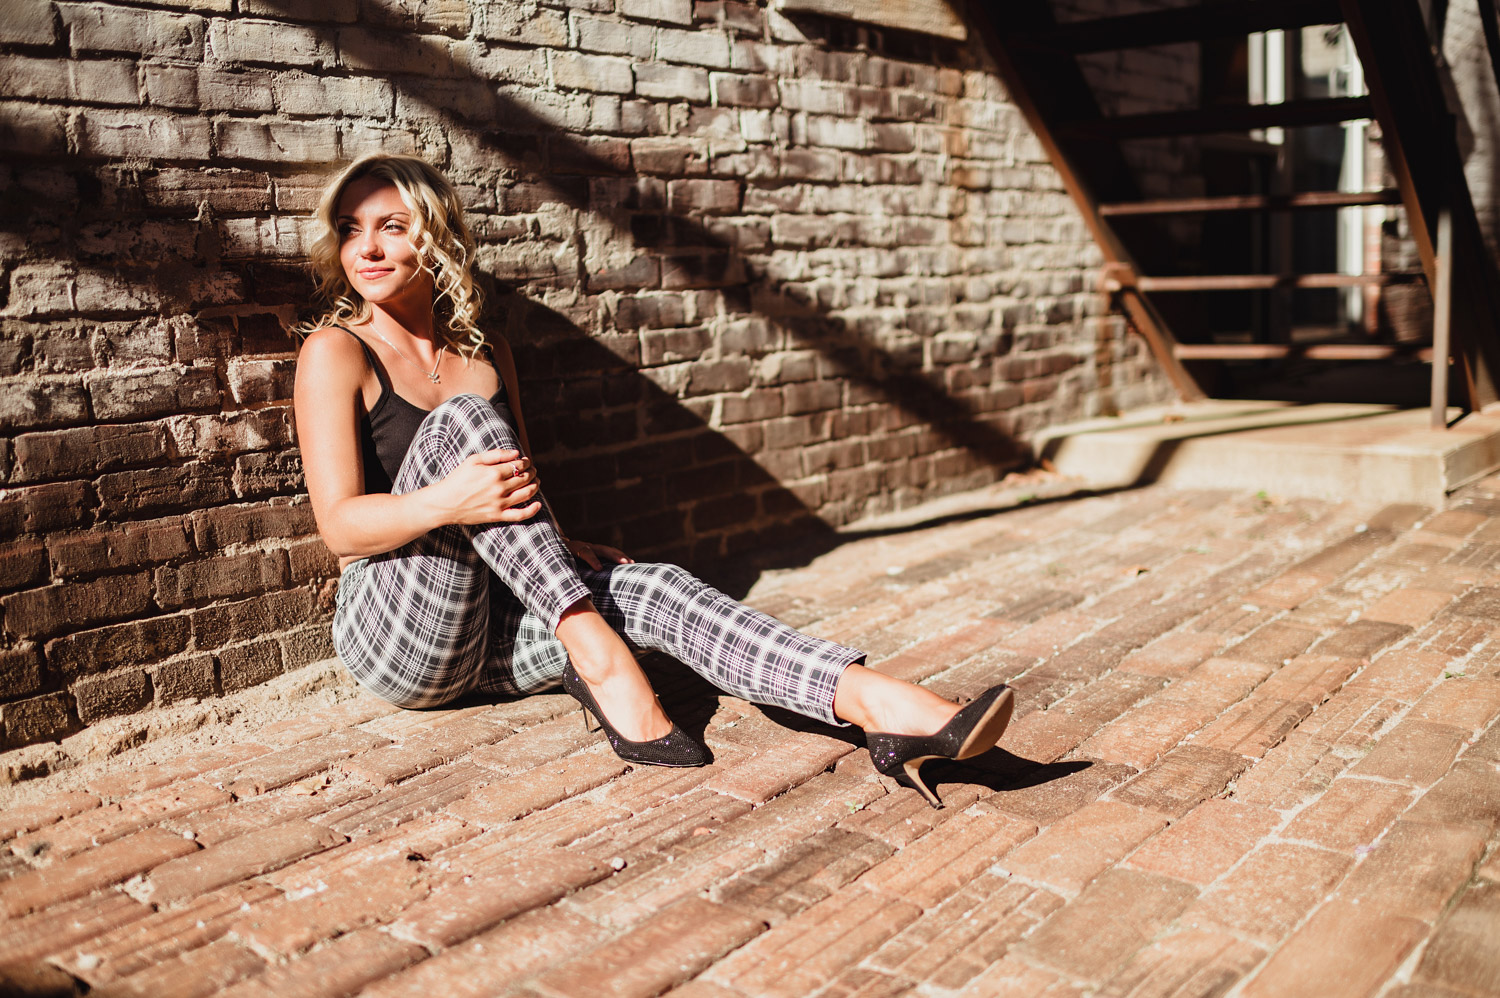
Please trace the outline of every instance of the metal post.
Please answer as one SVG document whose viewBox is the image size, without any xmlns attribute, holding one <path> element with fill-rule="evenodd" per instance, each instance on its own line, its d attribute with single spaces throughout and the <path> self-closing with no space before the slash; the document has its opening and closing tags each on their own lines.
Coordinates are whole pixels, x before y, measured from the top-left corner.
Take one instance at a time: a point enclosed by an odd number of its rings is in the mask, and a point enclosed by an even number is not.
<svg viewBox="0 0 1500 998">
<path fill-rule="evenodd" d="M 1453 238 L 1451 209 L 1445 206 L 1439 211 L 1436 253 L 1436 286 L 1433 290 L 1434 316 L 1431 385 L 1431 428 L 1444 429 L 1447 425 L 1446 413 L 1448 397 L 1453 258 L 1452 249 Z"/>
</svg>

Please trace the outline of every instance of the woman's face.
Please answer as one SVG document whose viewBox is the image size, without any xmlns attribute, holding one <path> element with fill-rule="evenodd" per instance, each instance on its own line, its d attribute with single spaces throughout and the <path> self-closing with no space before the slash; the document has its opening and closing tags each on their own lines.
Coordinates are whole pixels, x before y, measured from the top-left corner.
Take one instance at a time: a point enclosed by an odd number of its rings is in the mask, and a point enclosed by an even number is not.
<svg viewBox="0 0 1500 998">
<path fill-rule="evenodd" d="M 419 255 L 408 239 L 412 216 L 394 184 L 379 178 L 365 177 L 351 183 L 340 197 L 336 211 L 336 222 L 340 240 L 340 259 L 347 278 L 355 291 L 372 304 L 394 303 L 409 300 L 430 305 L 433 287 L 432 276 L 422 269 Z"/>
</svg>

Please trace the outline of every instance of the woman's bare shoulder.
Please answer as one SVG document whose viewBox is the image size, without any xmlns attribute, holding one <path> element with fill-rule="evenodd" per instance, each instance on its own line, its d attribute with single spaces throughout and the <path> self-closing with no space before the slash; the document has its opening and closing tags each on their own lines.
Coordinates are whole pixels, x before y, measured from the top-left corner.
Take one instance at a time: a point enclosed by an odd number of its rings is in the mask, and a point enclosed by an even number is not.
<svg viewBox="0 0 1500 998">
<path fill-rule="evenodd" d="M 361 343 L 356 337 L 340 327 L 327 326 L 306 335 L 298 353 L 297 362 L 298 376 L 316 372 L 321 383 L 328 386 L 344 382 L 356 386 L 360 383 L 368 366 Z"/>
</svg>

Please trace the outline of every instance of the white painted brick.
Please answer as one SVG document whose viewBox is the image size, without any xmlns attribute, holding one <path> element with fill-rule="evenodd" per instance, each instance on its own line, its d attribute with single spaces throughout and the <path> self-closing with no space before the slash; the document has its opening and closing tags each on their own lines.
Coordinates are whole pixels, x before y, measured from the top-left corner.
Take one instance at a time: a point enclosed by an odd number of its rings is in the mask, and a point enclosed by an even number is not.
<svg viewBox="0 0 1500 998">
<path fill-rule="evenodd" d="M 0 92 L 9 97 L 48 100 L 62 100 L 72 96 L 68 70 L 68 60 L 7 56 L 0 64 Z"/>
<path fill-rule="evenodd" d="M 669 100 L 684 100 L 696 103 L 707 103 L 710 96 L 709 75 L 706 70 L 680 66 L 671 66 L 654 63 L 641 63 L 636 65 L 636 92 L 641 96 Z"/>
<path fill-rule="evenodd" d="M 613 20 L 608 20 L 575 14 L 572 21 L 572 44 L 581 50 L 628 56 L 638 59 L 650 58 L 653 52 L 654 29 L 645 25 Z"/>
<path fill-rule="evenodd" d="M 846 85 L 813 80 L 782 79 L 780 83 L 781 106 L 787 110 L 831 114 L 847 113 L 850 106 L 850 88 Z"/>
<path fill-rule="evenodd" d="M 218 122 L 215 127 L 215 142 L 218 155 L 225 158 L 281 162 L 314 163 L 332 162 L 340 158 L 337 127 L 332 122 L 312 122 L 248 121 L 231 119 Z"/>
<path fill-rule="evenodd" d="M 357 28 L 343 28 L 337 32 L 338 59 L 340 64 L 349 69 L 371 71 L 379 74 L 408 73 L 431 76 L 452 76 L 454 66 L 449 40 L 440 37 L 391 32 L 378 32 Z"/>
<path fill-rule="evenodd" d="M 867 123 L 862 120 L 821 115 L 796 115 L 792 121 L 792 139 L 795 144 L 847 149 L 863 149 L 868 147 L 870 142 Z"/>
<path fill-rule="evenodd" d="M 0 44 L 17 45 L 51 45 L 56 39 L 53 6 L 44 0 L 0 0 Z"/>
<path fill-rule="evenodd" d="M 193 66 L 155 64 L 146 66 L 143 76 L 147 98 L 151 104 L 176 108 L 194 108 L 198 102 L 197 86 L 198 78 L 196 70 Z"/>
<path fill-rule="evenodd" d="M 450 49 L 456 70 L 493 83 L 516 83 L 545 86 L 548 77 L 547 50 L 539 48 L 500 46 L 491 46 L 483 43 L 455 42 Z"/>
<path fill-rule="evenodd" d="M 93 103 L 128 105 L 140 104 L 141 99 L 136 70 L 136 65 L 132 62 L 119 60 L 99 61 L 70 60 L 69 73 L 72 96 L 77 100 Z"/>
<path fill-rule="evenodd" d="M 485 39 L 501 41 L 514 44 L 558 48 L 566 48 L 569 44 L 567 16 L 562 12 L 551 10 L 532 4 L 517 3 L 513 0 L 485 3 L 478 11 L 477 22 L 478 34 Z"/>
<path fill-rule="evenodd" d="M 731 61 L 729 36 L 724 32 L 705 30 L 683 30 L 662 28 L 658 32 L 656 43 L 656 58 L 672 62 L 685 63 L 713 68 L 728 68 Z"/>
<path fill-rule="evenodd" d="M 68 150 L 65 115 L 61 109 L 14 101 L 0 101 L 0 147 L 33 155 L 62 153 Z"/>
<path fill-rule="evenodd" d="M 147 65 L 144 75 L 148 97 L 152 103 L 179 108 L 201 108 L 208 110 L 270 111 L 274 107 L 270 89 L 271 75 L 262 71 L 234 72 L 204 67 L 161 65 Z"/>
<path fill-rule="evenodd" d="M 79 154 L 109 157 L 155 158 L 202 160 L 210 157 L 210 130 L 208 121 L 194 116 L 151 113 L 138 111 L 110 111 L 101 109 L 78 116 Z"/>
<path fill-rule="evenodd" d="M 202 106 L 209 110 L 270 111 L 274 108 L 271 89 L 272 74 L 259 70 L 233 72 L 203 66 L 199 71 L 198 92 Z M 348 113 L 348 108 L 338 108 Z"/>
<path fill-rule="evenodd" d="M 72 51 L 117 51 L 198 61 L 202 58 L 204 50 L 204 19 L 200 16 L 94 4 L 61 4 L 59 9 L 69 34 Z"/>
<path fill-rule="evenodd" d="M 533 118 L 538 125 L 570 131 L 581 131 L 587 128 L 590 115 L 590 102 L 586 96 L 577 94 L 564 94 L 526 88 L 507 87 L 499 89 L 499 96 L 503 104 L 514 108 L 524 118 Z M 525 131 L 536 131 L 529 122 L 525 122 Z"/>
<path fill-rule="evenodd" d="M 692 23 L 692 0 L 619 0 L 619 12 L 625 16 L 633 19 L 664 22 L 688 25 Z"/>
<path fill-rule="evenodd" d="M 394 97 L 391 85 L 387 81 L 364 78 L 325 77 L 294 71 L 275 74 L 271 87 L 277 107 L 285 114 L 320 116 L 335 108 L 347 115 L 362 117 L 389 118 L 392 112 Z"/>
<path fill-rule="evenodd" d="M 230 258 L 286 258 L 299 256 L 304 252 L 299 221 L 282 216 L 222 219 L 219 223 L 221 250 L 224 256 Z"/>
<path fill-rule="evenodd" d="M 325 31 L 272 21 L 240 19 L 231 21 L 214 21 L 207 48 L 215 59 L 227 62 L 326 67 L 334 65 L 335 54 Z"/>
<path fill-rule="evenodd" d="M 343 158 L 351 159 L 371 153 L 382 153 L 408 155 L 421 155 L 424 151 L 420 146 L 417 136 L 413 132 L 403 129 L 378 128 L 364 123 L 346 123 L 340 126 L 340 142 Z"/>
<path fill-rule="evenodd" d="M 620 94 L 630 93 L 635 86 L 630 61 L 612 56 L 569 53 L 551 51 L 549 57 L 552 79 L 555 86 L 565 89 L 582 90 Z"/>
<path fill-rule="evenodd" d="M 239 12 L 244 15 L 285 20 L 352 23 L 358 20 L 356 0 L 239 0 Z"/>
</svg>

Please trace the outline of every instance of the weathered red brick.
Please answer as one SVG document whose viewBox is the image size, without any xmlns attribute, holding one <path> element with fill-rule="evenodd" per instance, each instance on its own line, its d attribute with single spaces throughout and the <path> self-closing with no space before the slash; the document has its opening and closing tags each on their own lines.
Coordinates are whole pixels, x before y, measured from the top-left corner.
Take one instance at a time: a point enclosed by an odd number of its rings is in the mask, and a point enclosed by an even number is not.
<svg viewBox="0 0 1500 998">
<path fill-rule="evenodd" d="M 624 771 L 628 766 L 611 752 L 590 750 L 513 776 L 498 779 L 446 807 L 447 812 L 465 820 L 490 825 L 515 819 L 606 783 Z"/>
<path fill-rule="evenodd" d="M 495 779 L 491 772 L 465 761 L 434 770 L 367 796 L 363 795 L 343 805 L 318 816 L 317 821 L 348 836 L 357 837 L 388 829 L 417 816 L 433 813 L 461 800 Z"/>
<path fill-rule="evenodd" d="M 910 981 L 919 981 L 943 989 L 960 989 L 1004 956 L 1010 948 L 1063 905 L 1063 899 L 1048 891 L 1010 881 L 990 871 L 974 880 L 940 907 L 925 913 L 869 956 L 865 963 Z"/>
<path fill-rule="evenodd" d="M 143 889 L 155 904 L 170 904 L 277 869 L 310 854 L 331 848 L 346 841 L 344 836 L 301 819 L 293 819 L 210 846 L 199 853 L 157 866 L 150 874 Z"/>
<path fill-rule="evenodd" d="M 392 933 L 434 951 L 450 947 L 529 910 L 541 908 L 578 889 L 609 877 L 614 871 L 606 864 L 566 850 L 550 849 L 512 859 L 454 883 L 438 887 L 428 899 L 413 904 L 389 926 Z"/>
<path fill-rule="evenodd" d="M 1386 652 L 1348 681 L 1346 689 L 1367 691 L 1408 703 L 1415 702 L 1447 669 L 1451 660 L 1446 654 L 1401 648 Z"/>
<path fill-rule="evenodd" d="M 1246 761 L 1243 757 L 1212 747 L 1191 744 L 1178 747 L 1166 755 L 1154 766 L 1111 793 L 1113 799 L 1155 810 L 1179 818 L 1207 798 L 1215 796 L 1243 770 Z"/>
<path fill-rule="evenodd" d="M 774 925 L 831 895 L 892 855 L 894 849 L 884 842 L 853 832 L 834 828 L 823 829 L 785 850 L 768 857 L 768 861 L 750 869 L 710 892 L 712 900 L 739 908 Z"/>
<path fill-rule="evenodd" d="M 1334 579 L 1332 574 L 1293 570 L 1283 574 L 1260 588 L 1245 594 L 1244 601 L 1252 604 L 1277 607 L 1289 610 L 1294 609 Z"/>
<path fill-rule="evenodd" d="M 120 892 L 106 892 L 69 901 L 59 901 L 36 913 L 8 920 L 4 934 L 0 936 L 0 967 L 13 967 L 38 963 L 44 958 L 111 932 L 152 914 L 152 909 Z"/>
<path fill-rule="evenodd" d="M 609 930 L 577 914 L 554 907 L 527 912 L 410 968 L 369 985 L 362 994 L 367 998 L 432 998 L 435 994 L 453 998 L 490 998 L 496 981 L 515 980 L 556 965 L 560 954 L 588 951 L 606 940 Z"/>
<path fill-rule="evenodd" d="M 1374 842 L 1410 804 L 1413 792 L 1406 787 L 1381 781 L 1342 777 L 1335 780 L 1325 793 L 1301 812 L 1281 833 L 1282 838 L 1308 841 L 1323 847 L 1352 854 Z"/>
<path fill-rule="evenodd" d="M 1053 915 L 1013 951 L 1032 961 L 1087 981 L 1102 982 L 1114 974 L 1127 960 L 1179 914 L 1196 897 L 1196 890 L 1180 881 L 1138 871 L 1115 869 L 1104 872 L 1074 901 Z"/>
<path fill-rule="evenodd" d="M 1309 921 L 1290 938 L 1246 984 L 1240 992 L 1248 998 L 1267 998 L 1295 993 L 1306 993 L 1335 998 L 1359 998 L 1376 993 L 1397 969 L 1411 949 L 1426 935 L 1427 927 L 1419 921 L 1369 910 L 1346 901 L 1332 901 L 1318 909 Z"/>
<path fill-rule="evenodd" d="M 831 766 L 839 759 L 853 751 L 853 746 L 841 740 L 813 733 L 798 733 L 788 732 L 784 740 L 755 756 L 710 777 L 705 785 L 709 788 L 754 803 L 762 803 L 811 778 Z"/>
<path fill-rule="evenodd" d="M 242 914 L 242 907 L 255 905 L 277 896 L 278 892 L 270 886 L 253 882 L 233 886 L 193 899 L 180 908 L 160 910 L 117 927 L 85 942 L 59 951 L 52 961 L 97 989 L 110 982 L 139 973 L 222 937 Z"/>
<path fill-rule="evenodd" d="M 325 998 L 354 994 L 367 984 L 404 968 L 422 959 L 426 954 L 420 947 L 400 941 L 376 929 L 360 929 L 341 936 L 309 954 L 288 963 L 272 966 L 265 971 L 221 992 L 223 998 L 250 998 L 254 996 L 285 998 Z"/>
<path fill-rule="evenodd" d="M 51 795 L 34 804 L 9 808 L 0 815 L 0 839 L 9 839 L 91 810 L 100 806 L 100 798 L 93 794 L 80 791 L 62 791 Z"/>
<path fill-rule="evenodd" d="M 1351 857 L 1315 847 L 1275 842 L 1256 849 L 1244 861 L 1206 891 L 1196 904 L 1182 914 L 1181 925 L 1192 928 L 1225 927 L 1267 944 L 1275 945 L 1319 903 L 1352 865 Z"/>
<path fill-rule="evenodd" d="M 1401 781 L 1417 787 L 1430 786 L 1444 774 L 1462 746 L 1465 739 L 1463 733 L 1448 725 L 1419 720 L 1406 720 L 1384 734 L 1371 752 L 1352 768 L 1351 774 Z"/>
<path fill-rule="evenodd" d="M 1402 820 L 1396 822 L 1389 832 L 1340 887 L 1338 896 L 1386 914 L 1422 920 L 1430 924 L 1437 921 L 1453 897 L 1468 883 L 1485 849 L 1483 838 L 1472 828 Z"/>
<path fill-rule="evenodd" d="M 871 891 L 904 899 L 924 908 L 933 907 L 960 888 L 964 883 L 992 865 L 1018 845 L 1036 834 L 1036 825 L 1000 813 L 978 815 L 963 814 L 943 823 L 858 880 L 857 884 Z"/>
<path fill-rule="evenodd" d="M 1223 640 L 1219 635 L 1184 632 L 1163 636 L 1145 647 L 1128 655 L 1120 664 L 1119 669 L 1140 674 L 1176 678 L 1186 675 L 1191 669 L 1213 656 L 1223 647 Z"/>
<path fill-rule="evenodd" d="M 289 578 L 285 551 L 255 551 L 186 563 L 177 567 L 161 567 L 155 571 L 155 594 L 157 602 L 164 608 L 175 609 L 190 604 L 237 597 L 284 588 Z"/>
<path fill-rule="evenodd" d="M 864 958 L 920 915 L 920 908 L 907 902 L 871 893 L 856 886 L 847 888 L 769 931 L 720 962 L 705 975 L 710 981 L 759 995 L 789 997 L 813 993 Z"/>
<path fill-rule="evenodd" d="M 151 592 L 149 579 L 145 574 L 112 576 L 88 582 L 75 582 L 19 592 L 0 599 L 7 631 L 15 635 L 42 637 L 142 614 L 149 607 Z"/>
<path fill-rule="evenodd" d="M 1105 869 L 1113 865 L 1145 840 L 1167 825 L 1167 819 L 1160 814 L 1113 801 L 1095 801 L 1057 822 L 1029 841 L 1022 844 L 1000 860 L 1000 866 L 1011 873 L 1058 888 L 1065 894 L 1075 894 Z"/>
<path fill-rule="evenodd" d="M 1491 944 L 1493 927 L 1500 912 L 1500 883 L 1475 884 L 1466 891 L 1432 937 L 1413 976 L 1414 980 L 1423 984 L 1444 985 L 1468 994 L 1493 993 L 1500 984 L 1500 960 Z"/>
<path fill-rule="evenodd" d="M 1263 960 L 1266 951 L 1260 946 L 1227 933 L 1189 929 L 1167 936 L 1141 951 L 1117 974 L 1112 977 L 1101 994 L 1115 995 L 1150 996 L 1201 993 L 1220 990 L 1245 976 Z"/>
<path fill-rule="evenodd" d="M 1259 758 L 1276 745 L 1314 708 L 1305 701 L 1283 699 L 1257 689 L 1254 695 L 1233 706 L 1214 722 L 1203 729 L 1194 740 L 1193 746 L 1221 750 L 1251 759 Z"/>
<path fill-rule="evenodd" d="M 228 987 L 262 972 L 268 966 L 261 958 L 232 940 L 220 939 L 197 948 L 191 949 L 128 976 L 111 981 L 100 993 L 125 998 L 208 998 L 219 995 Z"/>
<path fill-rule="evenodd" d="M 260 794 L 330 768 L 342 759 L 390 743 L 388 739 L 352 728 L 348 728 L 306 741 L 288 748 L 261 756 L 247 762 L 204 774 L 205 778 L 224 787 L 238 799 Z"/>
<path fill-rule="evenodd" d="M 198 846 L 190 840 L 158 828 L 150 828 L 114 841 L 38 870 L 22 873 L 0 884 L 0 907 L 12 918 L 119 883 L 136 874 L 151 870 L 198 850 Z"/>
<path fill-rule="evenodd" d="M 130 797 L 121 802 L 93 808 L 51 826 L 17 838 L 10 846 L 15 853 L 36 857 L 44 863 L 50 863 L 122 837 L 175 816 L 207 808 L 231 800 L 228 794 L 198 780 L 188 780 Z"/>
<path fill-rule="evenodd" d="M 1417 701 L 1409 715 L 1412 719 L 1423 720 L 1458 728 L 1472 737 L 1486 730 L 1500 712 L 1500 679 L 1486 679 L 1453 677 L 1445 680 Z"/>
<path fill-rule="evenodd" d="M 1202 886 L 1210 884 L 1247 854 L 1280 823 L 1280 817 L 1269 809 L 1222 799 L 1210 799 L 1193 808 L 1187 815 L 1147 842 L 1125 862 L 1130 867 L 1174 877 Z"/>
<path fill-rule="evenodd" d="M 317 943 L 365 926 L 384 923 L 403 909 L 427 897 L 432 886 L 421 864 L 407 857 L 371 862 L 320 881 L 317 887 L 306 888 L 253 908 L 229 928 L 231 937 L 271 961 L 293 956 Z"/>
<path fill-rule="evenodd" d="M 695 897 L 676 904 L 598 950 L 573 957 L 536 978 L 536 986 L 545 993 L 580 998 L 598 995 L 647 998 L 693 978 L 731 950 L 737 950 L 766 928 L 759 920 Z"/>
</svg>

